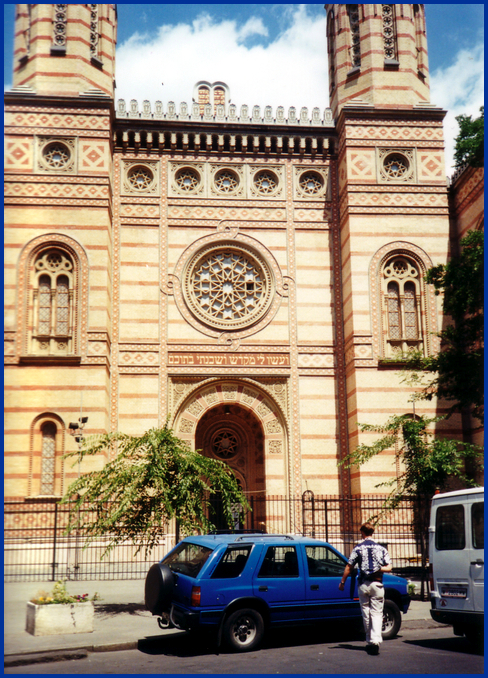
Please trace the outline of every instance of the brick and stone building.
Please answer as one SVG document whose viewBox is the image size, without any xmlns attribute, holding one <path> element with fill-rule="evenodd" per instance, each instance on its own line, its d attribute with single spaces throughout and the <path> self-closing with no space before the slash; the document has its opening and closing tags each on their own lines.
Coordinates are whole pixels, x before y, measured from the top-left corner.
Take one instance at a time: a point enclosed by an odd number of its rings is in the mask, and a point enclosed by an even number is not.
<svg viewBox="0 0 488 678">
<path fill-rule="evenodd" d="M 454 218 L 450 212 L 444 162 L 443 111 L 430 102 L 424 5 L 327 5 L 330 109 L 235 107 L 226 83 L 200 81 L 186 103 L 114 100 L 114 78 L 117 20 L 116 5 L 16 5 L 14 85 L 5 95 L 5 290 L 5 497 L 60 496 L 77 473 L 61 456 L 77 446 L 67 427 L 83 413 L 88 434 L 118 430 L 135 435 L 169 421 L 179 436 L 204 453 L 227 461 L 249 495 L 298 497 L 305 490 L 332 495 L 362 495 L 398 472 L 394 449 L 352 472 L 337 463 L 359 443 L 372 441 L 371 435 L 359 432 L 358 423 L 383 423 L 390 415 L 412 412 L 412 390 L 400 381 L 398 365 L 387 361 L 399 350 L 420 349 L 426 354 L 439 350 L 436 335 L 443 322 L 441 300 L 424 284 L 423 275 L 434 264 L 447 262 L 457 237 L 480 221 L 465 205 L 476 200 L 469 177 Z M 453 416 L 439 428 L 462 439 L 462 418 Z M 446 403 L 417 402 L 416 414 L 443 413 Z M 106 458 L 84 460 L 82 471 L 102 467 Z M 299 516 L 289 515 L 290 530 L 299 523 Z"/>
</svg>

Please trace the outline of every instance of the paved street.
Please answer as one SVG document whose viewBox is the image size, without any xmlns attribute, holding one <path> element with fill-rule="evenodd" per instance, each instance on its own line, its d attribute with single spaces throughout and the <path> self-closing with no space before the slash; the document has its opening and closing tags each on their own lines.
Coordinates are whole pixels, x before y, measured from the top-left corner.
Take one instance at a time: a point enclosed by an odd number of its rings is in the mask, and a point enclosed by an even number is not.
<svg viewBox="0 0 488 678">
<path fill-rule="evenodd" d="M 200 674 L 313 674 L 328 673 L 399 674 L 483 674 L 483 655 L 471 647 L 464 638 L 454 637 L 450 627 L 429 628 L 425 622 L 419 621 L 401 631 L 396 639 L 383 643 L 379 657 L 368 656 L 364 650 L 364 642 L 361 635 L 337 624 L 299 629 L 285 629 L 270 633 L 260 650 L 245 654 L 233 654 L 224 650 L 218 655 L 211 642 L 193 638 L 188 633 L 174 632 L 150 636 L 139 641 L 138 649 L 113 652 L 80 652 L 83 658 L 66 661 L 33 664 L 6 668 L 5 674 Z"/>
</svg>

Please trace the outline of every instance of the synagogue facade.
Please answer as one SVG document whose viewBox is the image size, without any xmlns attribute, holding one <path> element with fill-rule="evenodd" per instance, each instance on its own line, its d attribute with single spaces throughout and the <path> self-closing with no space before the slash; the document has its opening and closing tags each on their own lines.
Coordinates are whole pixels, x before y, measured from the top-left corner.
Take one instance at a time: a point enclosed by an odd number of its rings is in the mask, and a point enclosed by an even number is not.
<svg viewBox="0 0 488 678">
<path fill-rule="evenodd" d="M 227 83 L 199 81 L 185 103 L 117 100 L 114 87 L 117 5 L 18 5 L 16 9 L 13 88 L 6 94 L 5 301 L 5 494 L 8 499 L 61 496 L 78 473 L 62 456 L 77 447 L 68 425 L 86 416 L 85 435 L 117 431 L 135 435 L 169 422 L 178 436 L 207 455 L 229 463 L 248 496 L 300 496 L 306 489 L 318 494 L 355 496 L 378 492 L 375 486 L 401 472 L 394 448 L 355 470 L 337 464 L 359 444 L 373 442 L 374 434 L 359 431 L 359 423 L 382 424 L 393 414 L 411 413 L 413 389 L 401 381 L 399 352 L 416 349 L 427 355 L 439 350 L 436 334 L 443 326 L 442 301 L 422 279 L 428 267 L 448 261 L 459 234 L 453 227 L 444 162 L 443 111 L 430 102 L 428 60 L 424 5 L 326 5 L 330 109 L 238 106 Z M 415 414 L 435 415 L 448 411 L 447 402 L 416 402 Z M 456 415 L 437 425 L 451 436 L 463 439 L 462 419 Z M 82 472 L 103 467 L 105 457 L 83 460 Z M 298 519 L 290 515 L 290 530 Z"/>
</svg>

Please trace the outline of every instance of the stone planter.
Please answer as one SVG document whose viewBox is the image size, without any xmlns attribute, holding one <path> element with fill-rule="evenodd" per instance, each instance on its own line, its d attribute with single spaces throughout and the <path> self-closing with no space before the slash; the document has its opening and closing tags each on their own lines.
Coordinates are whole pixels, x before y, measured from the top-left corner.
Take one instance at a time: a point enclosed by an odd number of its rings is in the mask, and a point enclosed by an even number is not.
<svg viewBox="0 0 488 678">
<path fill-rule="evenodd" d="M 93 632 L 94 616 L 94 607 L 93 602 L 89 601 L 81 603 L 59 604 L 53 604 L 37 605 L 31 602 L 27 602 L 26 627 L 26 631 L 35 636 L 42 636 L 58 634 L 88 633 Z"/>
</svg>

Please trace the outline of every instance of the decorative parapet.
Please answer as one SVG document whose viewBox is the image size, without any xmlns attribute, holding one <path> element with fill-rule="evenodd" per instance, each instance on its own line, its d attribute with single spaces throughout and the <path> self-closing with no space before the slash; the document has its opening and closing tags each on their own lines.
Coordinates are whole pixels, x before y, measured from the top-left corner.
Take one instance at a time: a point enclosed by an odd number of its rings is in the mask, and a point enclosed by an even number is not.
<svg viewBox="0 0 488 678">
<path fill-rule="evenodd" d="M 286 118 L 284 107 L 280 106 L 276 109 L 276 117 L 273 116 L 272 106 L 264 107 L 264 117 L 262 117 L 260 106 L 253 106 L 251 110 L 247 105 L 242 105 L 239 116 L 236 104 L 230 104 L 226 113 L 225 105 L 218 105 L 214 108 L 210 103 L 205 105 L 203 114 L 200 113 L 200 106 L 195 101 L 190 107 L 183 101 L 177 114 L 175 102 L 168 102 L 166 112 L 164 112 L 162 101 L 155 101 L 153 111 L 150 103 L 147 99 L 142 102 L 142 110 L 139 110 L 139 102 L 132 98 L 127 109 L 125 99 L 118 99 L 116 113 L 116 118 L 127 119 L 178 121 L 214 123 L 229 123 L 298 126 L 312 126 L 334 128 L 334 122 L 331 109 L 326 107 L 322 118 L 318 107 L 312 109 L 311 118 L 306 107 L 302 107 L 298 116 L 296 107 L 290 107 Z"/>
</svg>

